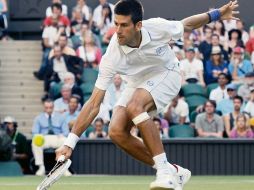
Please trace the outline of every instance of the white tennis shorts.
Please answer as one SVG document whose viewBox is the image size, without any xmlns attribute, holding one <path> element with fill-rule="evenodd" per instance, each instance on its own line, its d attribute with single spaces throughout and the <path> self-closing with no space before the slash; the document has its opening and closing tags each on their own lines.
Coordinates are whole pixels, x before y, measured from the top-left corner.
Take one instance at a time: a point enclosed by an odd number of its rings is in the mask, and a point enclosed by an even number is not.
<svg viewBox="0 0 254 190">
<path fill-rule="evenodd" d="M 152 76 L 150 78 L 146 78 L 136 83 L 136 87 L 126 87 L 121 96 L 116 104 L 116 106 L 121 106 L 126 107 L 127 103 L 131 100 L 133 94 L 137 88 L 141 88 L 147 90 L 151 95 L 152 96 L 156 106 L 156 112 L 158 113 L 163 112 L 165 108 L 172 100 L 178 93 L 181 87 L 181 81 L 182 79 L 179 71 L 171 70 L 167 70 Z"/>
</svg>

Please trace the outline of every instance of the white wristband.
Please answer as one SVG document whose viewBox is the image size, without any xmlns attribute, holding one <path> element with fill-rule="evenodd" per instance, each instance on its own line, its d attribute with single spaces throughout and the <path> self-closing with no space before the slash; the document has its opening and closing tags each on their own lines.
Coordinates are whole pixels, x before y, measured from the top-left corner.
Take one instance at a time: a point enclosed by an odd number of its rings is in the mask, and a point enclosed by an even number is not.
<svg viewBox="0 0 254 190">
<path fill-rule="evenodd" d="M 79 138 L 76 134 L 72 133 L 69 133 L 68 137 L 67 138 L 64 143 L 64 145 L 65 145 L 73 149 L 74 149 L 76 145 L 79 140 Z"/>
</svg>

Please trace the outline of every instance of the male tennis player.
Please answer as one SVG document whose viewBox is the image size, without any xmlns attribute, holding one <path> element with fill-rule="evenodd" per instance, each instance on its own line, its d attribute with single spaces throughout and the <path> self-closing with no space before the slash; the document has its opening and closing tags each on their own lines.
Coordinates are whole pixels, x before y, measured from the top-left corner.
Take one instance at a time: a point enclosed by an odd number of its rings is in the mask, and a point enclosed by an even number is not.
<svg viewBox="0 0 254 190">
<path fill-rule="evenodd" d="M 170 164 L 167 159 L 163 146 L 156 128 L 150 116 L 151 111 L 161 112 L 165 107 L 179 92 L 181 85 L 181 77 L 179 69 L 179 63 L 176 57 L 168 43 L 172 40 L 178 40 L 183 36 L 183 32 L 198 28 L 213 21 L 229 19 L 238 19 L 234 16 L 240 12 L 234 10 L 238 7 L 237 1 L 232 1 L 218 9 L 186 18 L 181 21 L 170 21 L 160 18 L 154 18 L 142 21 L 143 15 L 143 9 L 141 3 L 137 0 L 121 0 L 114 6 L 115 17 L 116 33 L 111 40 L 107 50 L 100 63 L 99 74 L 94 90 L 90 98 L 86 103 L 77 119 L 76 123 L 63 146 L 56 151 L 57 157 L 64 155 L 69 158 L 80 136 L 97 115 L 106 90 L 110 84 L 115 74 L 121 74 L 128 84 L 116 106 L 111 120 L 109 134 L 113 142 L 135 158 L 157 169 L 156 180 L 149 185 L 152 190 L 159 190 L 164 189 L 169 190 L 182 189 L 182 187 L 189 179 L 191 175 L 190 171 L 179 166 Z M 143 141 L 141 141 L 129 133 L 133 124 L 137 126 L 141 133 Z"/>
</svg>

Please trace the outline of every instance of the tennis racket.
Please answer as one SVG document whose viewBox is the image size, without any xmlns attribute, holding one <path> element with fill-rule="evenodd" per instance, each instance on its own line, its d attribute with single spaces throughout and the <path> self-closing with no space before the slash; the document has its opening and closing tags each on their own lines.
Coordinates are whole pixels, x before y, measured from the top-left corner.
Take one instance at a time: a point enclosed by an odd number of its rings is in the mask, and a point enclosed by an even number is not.
<svg viewBox="0 0 254 190">
<path fill-rule="evenodd" d="M 71 164 L 71 160 L 69 159 L 65 160 L 65 159 L 64 155 L 61 155 L 58 160 L 54 167 L 52 169 L 42 182 L 38 185 L 36 190 L 46 190 L 60 178 L 67 170 L 70 166 Z"/>
</svg>

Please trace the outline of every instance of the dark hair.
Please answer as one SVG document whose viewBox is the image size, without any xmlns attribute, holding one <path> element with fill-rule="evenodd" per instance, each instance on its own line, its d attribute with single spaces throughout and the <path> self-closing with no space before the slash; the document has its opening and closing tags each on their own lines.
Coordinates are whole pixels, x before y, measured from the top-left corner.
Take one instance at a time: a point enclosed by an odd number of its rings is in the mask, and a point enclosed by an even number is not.
<svg viewBox="0 0 254 190">
<path fill-rule="evenodd" d="M 97 120 L 94 121 L 94 123 L 99 122 L 103 123 L 101 124 L 104 125 L 104 122 L 102 118 L 99 117 L 95 119 Z"/>
<path fill-rule="evenodd" d="M 47 99 L 42 103 L 46 104 L 44 103 L 50 103 L 54 104 L 53 100 L 48 98 L 49 99 Z"/>
<path fill-rule="evenodd" d="M 160 118 L 156 117 L 155 118 L 154 116 L 153 121 L 155 121 L 159 122 L 160 126 L 162 124 Z"/>
<path fill-rule="evenodd" d="M 137 0 L 121 0 L 115 5 L 114 12 L 114 13 L 118 15 L 122 15 L 126 16 L 131 15 L 132 22 L 135 24 L 143 20 L 143 8 L 141 3 Z"/>
<path fill-rule="evenodd" d="M 219 79 L 219 76 L 223 76 L 228 80 L 228 84 L 229 83 L 231 79 L 230 80 L 230 75 L 227 74 L 222 72 L 223 73 L 219 73 L 218 76 Z"/>
<path fill-rule="evenodd" d="M 243 102 L 243 98 L 241 96 L 237 95 L 233 97 L 233 100 L 237 99 L 235 100 L 240 100 L 242 104 Z"/>
<path fill-rule="evenodd" d="M 62 13 L 62 5 L 59 3 L 53 3 L 51 6 L 51 8 L 52 12 L 54 7 L 61 11 Z"/>
<path fill-rule="evenodd" d="M 232 33 L 237 33 L 238 35 L 238 40 L 241 40 L 242 38 L 242 32 L 240 30 L 236 29 L 231 29 L 228 33 L 228 37 L 230 41 L 232 38 Z"/>
<path fill-rule="evenodd" d="M 216 105 L 217 106 L 215 101 L 213 100 L 207 100 L 204 105 L 204 108 L 207 104 L 208 103 L 209 103 L 213 105 L 214 109 L 216 109 Z"/>
<path fill-rule="evenodd" d="M 224 36 L 226 31 L 225 26 L 225 24 L 220 20 L 216 21 L 220 23 L 221 23 L 222 27 L 220 33 L 220 35 Z M 215 28 L 215 27 L 214 26 L 214 28 Z"/>
<path fill-rule="evenodd" d="M 79 104 L 80 98 L 80 96 L 75 94 L 74 94 L 69 98 L 71 99 L 75 99 L 77 103 L 78 104 Z"/>
<path fill-rule="evenodd" d="M 219 40 L 220 38 L 220 36 L 218 34 L 214 33 L 212 35 L 213 38 L 214 36 L 217 37 Z"/>
<path fill-rule="evenodd" d="M 108 9 L 109 11 L 108 15 L 107 16 L 109 19 L 111 23 L 112 19 L 112 13 L 111 8 L 108 3 L 107 3 L 103 5 L 102 9 Z M 103 21 L 106 22 L 106 21 L 107 20 Z"/>
</svg>

